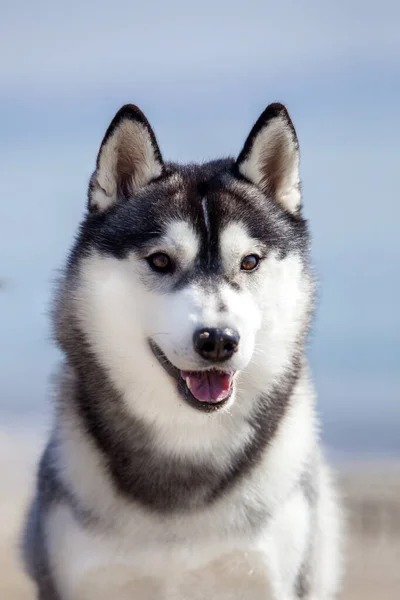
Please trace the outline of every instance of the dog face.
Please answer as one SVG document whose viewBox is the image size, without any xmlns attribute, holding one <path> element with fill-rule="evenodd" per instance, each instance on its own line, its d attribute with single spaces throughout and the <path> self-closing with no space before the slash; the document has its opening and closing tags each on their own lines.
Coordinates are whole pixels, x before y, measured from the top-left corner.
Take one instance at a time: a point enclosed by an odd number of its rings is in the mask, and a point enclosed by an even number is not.
<svg viewBox="0 0 400 600">
<path fill-rule="evenodd" d="M 216 411 L 234 401 L 240 381 L 247 381 L 256 388 L 259 382 L 275 377 L 288 363 L 307 326 L 312 283 L 308 271 L 308 235 L 305 221 L 300 217 L 300 203 L 297 137 L 286 109 L 281 105 L 270 105 L 253 128 L 237 160 L 228 159 L 199 165 L 180 166 L 164 163 L 152 129 L 144 116 L 135 106 L 125 106 L 117 113 L 103 140 L 89 188 L 89 209 L 69 262 L 69 301 L 80 329 L 100 362 L 123 393 L 139 383 L 148 390 L 161 385 L 193 407 L 206 412 Z"/>
</svg>

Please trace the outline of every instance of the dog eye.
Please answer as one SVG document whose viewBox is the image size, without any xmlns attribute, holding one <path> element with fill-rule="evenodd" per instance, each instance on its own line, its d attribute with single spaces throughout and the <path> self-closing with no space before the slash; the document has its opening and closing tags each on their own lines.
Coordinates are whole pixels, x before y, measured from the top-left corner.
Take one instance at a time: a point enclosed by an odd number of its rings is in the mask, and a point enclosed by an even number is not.
<svg viewBox="0 0 400 600">
<path fill-rule="evenodd" d="M 242 259 L 241 266 L 241 270 L 249 271 L 253 271 L 258 267 L 260 260 L 259 256 L 255 255 L 256 254 L 253 254 L 246 256 Z"/>
<path fill-rule="evenodd" d="M 147 256 L 147 261 L 152 269 L 158 272 L 163 273 L 167 273 L 173 271 L 173 265 L 172 261 L 168 255 L 164 253 L 156 253 L 148 257 Z"/>
</svg>

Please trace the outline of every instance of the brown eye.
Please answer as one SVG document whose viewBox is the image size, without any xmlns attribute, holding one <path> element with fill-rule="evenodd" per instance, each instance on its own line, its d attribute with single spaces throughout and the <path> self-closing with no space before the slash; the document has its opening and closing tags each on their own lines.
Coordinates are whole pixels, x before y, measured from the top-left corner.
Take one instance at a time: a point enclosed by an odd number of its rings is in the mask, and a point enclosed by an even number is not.
<svg viewBox="0 0 400 600">
<path fill-rule="evenodd" d="M 257 255 L 253 254 L 246 256 L 242 259 L 241 266 L 241 270 L 249 271 L 253 271 L 258 267 L 260 260 L 260 259 Z"/>
<path fill-rule="evenodd" d="M 156 253 L 146 258 L 149 264 L 152 269 L 158 272 L 163 273 L 171 272 L 173 269 L 173 264 L 171 260 L 167 254 L 163 253 Z"/>
</svg>

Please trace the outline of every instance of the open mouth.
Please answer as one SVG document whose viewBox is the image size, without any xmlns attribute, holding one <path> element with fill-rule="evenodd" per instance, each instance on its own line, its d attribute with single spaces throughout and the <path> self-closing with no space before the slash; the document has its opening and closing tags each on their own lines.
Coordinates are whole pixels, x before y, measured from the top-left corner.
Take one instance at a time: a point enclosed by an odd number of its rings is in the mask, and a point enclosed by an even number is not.
<svg viewBox="0 0 400 600">
<path fill-rule="evenodd" d="M 186 371 L 180 370 L 171 363 L 159 347 L 149 338 L 149 345 L 154 355 L 165 370 L 171 376 L 176 380 L 179 393 L 189 404 L 195 408 L 207 412 L 211 412 L 219 409 L 226 405 L 233 392 L 233 380 L 235 373 L 234 371 L 226 371 L 215 368 L 205 370 L 193 371 Z"/>
</svg>

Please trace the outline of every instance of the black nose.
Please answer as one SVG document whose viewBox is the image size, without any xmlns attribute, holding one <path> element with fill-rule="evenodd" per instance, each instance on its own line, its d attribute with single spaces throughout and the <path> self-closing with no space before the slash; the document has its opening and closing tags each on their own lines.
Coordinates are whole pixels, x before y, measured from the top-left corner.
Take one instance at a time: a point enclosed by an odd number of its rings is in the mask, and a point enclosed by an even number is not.
<svg viewBox="0 0 400 600">
<path fill-rule="evenodd" d="M 195 350 L 204 358 L 211 361 L 223 361 L 229 359 L 238 349 L 240 336 L 235 330 L 228 328 L 221 329 L 217 328 L 206 328 L 195 331 L 193 339 Z"/>
</svg>

